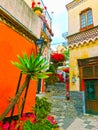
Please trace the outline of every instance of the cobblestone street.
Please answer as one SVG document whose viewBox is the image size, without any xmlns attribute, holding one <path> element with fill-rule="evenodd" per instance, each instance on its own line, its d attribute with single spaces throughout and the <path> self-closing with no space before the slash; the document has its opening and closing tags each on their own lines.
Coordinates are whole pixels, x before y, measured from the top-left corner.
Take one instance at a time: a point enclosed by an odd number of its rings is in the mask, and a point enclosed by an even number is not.
<svg viewBox="0 0 98 130">
<path fill-rule="evenodd" d="M 65 95 L 65 89 L 64 84 L 59 84 L 55 86 L 59 88 L 56 88 L 56 92 L 54 88 L 52 91 L 53 92 L 47 92 L 46 96 L 47 96 L 49 100 L 52 104 L 52 108 L 51 112 L 54 116 L 58 123 L 60 127 L 60 130 L 98 130 L 98 116 L 88 115 L 89 114 L 84 114 L 80 111 L 76 109 L 75 103 L 73 99 L 70 99 L 70 101 L 66 101 L 65 97 L 64 93 Z M 57 86 L 61 85 L 60 86 L 60 87 Z"/>
</svg>

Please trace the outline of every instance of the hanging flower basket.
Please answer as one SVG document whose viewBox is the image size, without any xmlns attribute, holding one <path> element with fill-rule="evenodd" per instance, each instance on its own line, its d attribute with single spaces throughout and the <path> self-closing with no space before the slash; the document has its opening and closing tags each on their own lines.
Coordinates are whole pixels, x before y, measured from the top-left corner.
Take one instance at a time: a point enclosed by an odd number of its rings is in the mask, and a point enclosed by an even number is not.
<svg viewBox="0 0 98 130">
<path fill-rule="evenodd" d="M 46 10 L 46 7 L 41 7 L 41 3 L 40 2 L 34 3 L 36 2 L 32 2 L 32 8 L 35 13 L 35 14 L 39 16 L 43 13 L 44 9 Z"/>
</svg>

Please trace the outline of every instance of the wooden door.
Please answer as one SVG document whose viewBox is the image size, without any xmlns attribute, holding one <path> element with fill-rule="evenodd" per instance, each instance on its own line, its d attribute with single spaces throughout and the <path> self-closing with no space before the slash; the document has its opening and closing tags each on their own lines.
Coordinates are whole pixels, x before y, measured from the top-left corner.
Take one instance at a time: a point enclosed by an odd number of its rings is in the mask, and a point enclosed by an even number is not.
<svg viewBox="0 0 98 130">
<path fill-rule="evenodd" d="M 92 80 L 88 79 L 90 80 L 85 80 L 85 99 L 86 105 L 85 103 L 86 107 L 86 113 L 94 114 L 98 115 L 98 80 Z"/>
</svg>

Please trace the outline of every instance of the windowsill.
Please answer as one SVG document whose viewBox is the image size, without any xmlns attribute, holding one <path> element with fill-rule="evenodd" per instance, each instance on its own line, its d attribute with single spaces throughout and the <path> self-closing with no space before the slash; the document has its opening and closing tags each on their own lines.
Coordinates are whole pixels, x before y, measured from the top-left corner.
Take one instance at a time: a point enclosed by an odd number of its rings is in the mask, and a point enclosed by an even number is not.
<svg viewBox="0 0 98 130">
<path fill-rule="evenodd" d="M 90 25 L 83 28 L 80 28 L 80 32 L 83 31 L 84 31 L 93 27 L 93 24 Z"/>
</svg>

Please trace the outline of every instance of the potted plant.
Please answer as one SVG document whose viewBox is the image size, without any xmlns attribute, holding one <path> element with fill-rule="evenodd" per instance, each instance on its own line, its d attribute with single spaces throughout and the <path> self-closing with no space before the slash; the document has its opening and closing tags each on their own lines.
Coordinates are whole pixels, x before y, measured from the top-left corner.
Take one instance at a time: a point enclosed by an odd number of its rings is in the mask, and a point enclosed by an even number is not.
<svg viewBox="0 0 98 130">
<path fill-rule="evenodd" d="M 36 15 L 41 16 L 41 14 L 42 14 L 44 9 L 46 9 L 46 7 L 42 8 L 41 5 L 41 3 L 40 2 L 34 3 L 36 2 L 32 2 L 32 8 Z"/>
<path fill-rule="evenodd" d="M 14 65 L 21 70 L 22 73 L 26 75 L 25 80 L 23 84 L 18 91 L 16 95 L 11 102 L 4 112 L 2 114 L 0 117 L 0 121 L 2 121 L 11 109 L 12 109 L 19 99 L 21 95 L 25 89 L 28 85 L 31 79 L 36 80 L 44 78 L 48 78 L 48 74 L 50 74 L 49 72 L 45 72 L 46 70 L 49 66 L 49 65 L 45 58 L 43 58 L 42 60 L 41 55 L 37 55 L 35 58 L 33 52 L 30 56 L 29 58 L 25 53 L 23 57 L 22 57 L 18 55 L 19 62 L 13 62 L 12 60 L 12 64 Z"/>
</svg>

